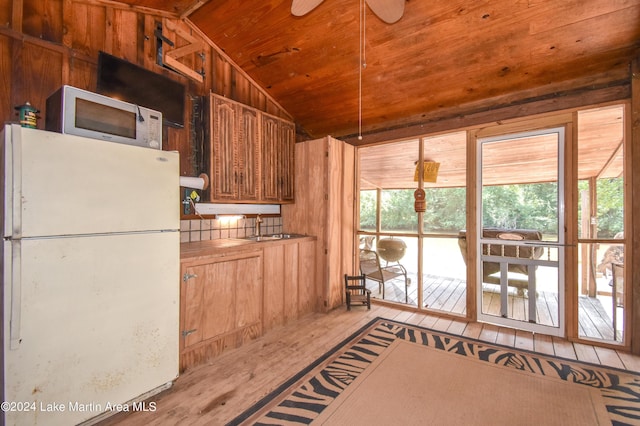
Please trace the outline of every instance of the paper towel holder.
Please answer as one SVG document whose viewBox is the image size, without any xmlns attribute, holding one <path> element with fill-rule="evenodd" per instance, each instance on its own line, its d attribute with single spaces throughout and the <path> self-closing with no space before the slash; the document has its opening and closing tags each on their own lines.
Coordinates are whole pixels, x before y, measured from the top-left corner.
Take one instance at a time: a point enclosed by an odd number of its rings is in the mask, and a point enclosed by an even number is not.
<svg viewBox="0 0 640 426">
<path fill-rule="evenodd" d="M 183 214 L 186 215 L 193 213 L 191 209 L 193 206 L 193 212 L 196 212 L 195 202 L 200 201 L 200 194 L 195 190 L 206 190 L 209 185 L 209 179 L 206 173 L 202 173 L 197 177 L 180 176 L 179 181 L 180 187 L 185 188 L 184 193 L 185 197 L 182 202 L 183 208 Z"/>
<path fill-rule="evenodd" d="M 197 189 L 206 190 L 209 185 L 209 178 L 206 173 L 202 173 L 197 177 L 180 176 L 180 185 L 181 187 Z"/>
</svg>

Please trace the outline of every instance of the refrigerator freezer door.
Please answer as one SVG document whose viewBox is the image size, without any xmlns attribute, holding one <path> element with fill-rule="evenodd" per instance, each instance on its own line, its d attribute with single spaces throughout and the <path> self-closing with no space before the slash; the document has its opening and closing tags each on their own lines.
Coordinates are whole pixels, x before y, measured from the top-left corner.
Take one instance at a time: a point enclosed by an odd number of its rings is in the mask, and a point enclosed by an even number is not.
<svg viewBox="0 0 640 426">
<path fill-rule="evenodd" d="M 8 236 L 14 239 L 33 237 L 175 229 L 179 228 L 180 197 L 179 184 L 179 156 L 177 152 L 161 151 L 31 129 L 11 125 L 10 146 L 5 151 L 5 167 L 9 163 L 13 173 L 8 178 L 5 199 L 5 228 L 11 229 Z"/>
<path fill-rule="evenodd" d="M 20 260 L 11 262 L 21 270 L 19 345 L 16 350 L 7 349 L 9 336 L 4 335 L 4 401 L 33 402 L 34 411 L 4 412 L 6 424 L 57 425 L 75 424 L 98 415 L 175 379 L 178 375 L 179 315 L 179 232 L 111 235 L 54 239 L 30 239 L 20 241 Z M 61 405 L 65 407 L 64 411 L 50 410 Z M 9 314 L 5 309 L 5 324 Z"/>
</svg>

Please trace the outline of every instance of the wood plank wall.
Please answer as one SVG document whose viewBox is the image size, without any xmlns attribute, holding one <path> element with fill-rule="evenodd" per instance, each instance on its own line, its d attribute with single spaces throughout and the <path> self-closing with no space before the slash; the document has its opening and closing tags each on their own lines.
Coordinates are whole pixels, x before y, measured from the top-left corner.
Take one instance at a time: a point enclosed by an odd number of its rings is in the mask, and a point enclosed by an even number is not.
<svg viewBox="0 0 640 426">
<path fill-rule="evenodd" d="M 165 150 L 178 150 L 181 154 L 181 175 L 197 175 L 202 171 L 193 155 L 198 136 L 191 125 L 193 104 L 192 97 L 204 96 L 211 91 L 277 116 L 291 119 L 290 115 L 243 72 L 235 67 L 224 53 L 187 21 L 171 15 L 105 0 L 0 0 L 0 118 L 5 122 L 16 122 L 18 118 L 15 106 L 23 105 L 27 101 L 40 110 L 38 128 L 44 129 L 45 106 L 46 98 L 64 83 L 95 92 L 97 81 L 97 58 L 101 50 L 174 79 L 186 85 L 188 94 L 184 129 L 165 127 L 163 139 Z M 156 39 L 154 31 L 158 22 L 163 23 L 163 35 L 174 42 L 176 48 L 190 43 L 176 33 L 183 31 L 202 43 L 202 50 L 181 58 L 180 62 L 197 71 L 203 71 L 204 79 L 202 83 L 157 65 L 155 61 Z"/>
</svg>

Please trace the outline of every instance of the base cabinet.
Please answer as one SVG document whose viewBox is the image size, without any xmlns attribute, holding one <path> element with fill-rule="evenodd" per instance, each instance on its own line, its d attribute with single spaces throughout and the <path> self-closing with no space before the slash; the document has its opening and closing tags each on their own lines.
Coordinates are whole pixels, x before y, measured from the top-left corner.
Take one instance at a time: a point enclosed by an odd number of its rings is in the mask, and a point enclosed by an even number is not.
<svg viewBox="0 0 640 426">
<path fill-rule="evenodd" d="M 183 263 L 182 270 L 181 297 L 181 370 L 216 356 L 228 349 L 239 347 L 246 342 L 262 335 L 262 251 L 228 257 L 213 257 L 195 262 Z"/>
<path fill-rule="evenodd" d="M 267 243 L 258 243 L 253 250 L 230 254 L 223 253 L 185 258 L 181 261 L 180 366 L 181 371 L 209 360 L 229 349 L 236 348 L 274 328 L 293 321 L 314 311 L 316 266 L 316 243 L 315 239 L 306 239 Z"/>
</svg>

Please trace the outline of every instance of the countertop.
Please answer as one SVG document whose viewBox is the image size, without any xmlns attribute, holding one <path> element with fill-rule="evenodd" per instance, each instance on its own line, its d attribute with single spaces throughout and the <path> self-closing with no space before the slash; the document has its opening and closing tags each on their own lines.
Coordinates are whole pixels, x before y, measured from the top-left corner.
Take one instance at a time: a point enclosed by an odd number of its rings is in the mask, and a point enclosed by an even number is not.
<svg viewBox="0 0 640 426">
<path fill-rule="evenodd" d="M 297 236 L 289 238 L 273 239 L 261 241 L 255 241 L 247 239 L 235 238 L 226 238 L 184 243 L 180 243 L 180 261 L 193 260 L 200 257 L 217 256 L 222 256 L 230 254 L 236 254 L 245 252 L 258 251 L 265 247 L 276 245 L 291 244 L 306 241 L 314 241 L 318 238 L 314 236 Z"/>
</svg>

